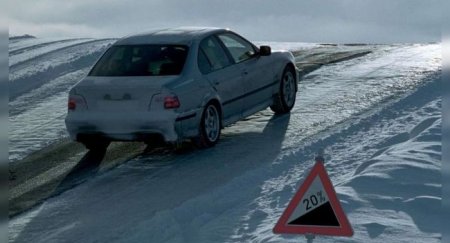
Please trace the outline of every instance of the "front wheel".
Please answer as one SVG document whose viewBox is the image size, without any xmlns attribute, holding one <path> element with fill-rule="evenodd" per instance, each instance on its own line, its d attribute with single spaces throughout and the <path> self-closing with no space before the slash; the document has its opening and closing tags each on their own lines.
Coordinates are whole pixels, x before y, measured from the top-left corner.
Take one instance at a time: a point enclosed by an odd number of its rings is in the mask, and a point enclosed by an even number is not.
<svg viewBox="0 0 450 243">
<path fill-rule="evenodd" d="M 220 137 L 221 130 L 221 126 L 220 117 L 219 111 L 215 104 L 209 103 L 204 109 L 200 123 L 200 136 L 193 140 L 196 145 L 201 148 L 206 148 L 214 146 L 218 141 Z"/>
<path fill-rule="evenodd" d="M 295 69 L 289 66 L 284 69 L 278 93 L 274 97 L 273 103 L 270 107 L 272 111 L 273 111 L 277 114 L 282 114 L 290 112 L 294 105 L 295 104 L 297 87 L 295 75 Z"/>
</svg>

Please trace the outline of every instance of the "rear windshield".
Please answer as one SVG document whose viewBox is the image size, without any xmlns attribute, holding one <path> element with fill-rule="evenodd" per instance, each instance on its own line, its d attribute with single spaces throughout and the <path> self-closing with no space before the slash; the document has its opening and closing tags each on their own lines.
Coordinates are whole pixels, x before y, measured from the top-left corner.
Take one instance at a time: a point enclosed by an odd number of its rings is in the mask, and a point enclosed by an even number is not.
<svg viewBox="0 0 450 243">
<path fill-rule="evenodd" d="M 89 76 L 152 76 L 175 75 L 179 75 L 183 68 L 186 58 L 188 50 L 188 46 L 174 45 L 119 45 L 117 46 L 113 46 L 109 49 L 106 52 L 95 65 L 89 74 Z"/>
</svg>

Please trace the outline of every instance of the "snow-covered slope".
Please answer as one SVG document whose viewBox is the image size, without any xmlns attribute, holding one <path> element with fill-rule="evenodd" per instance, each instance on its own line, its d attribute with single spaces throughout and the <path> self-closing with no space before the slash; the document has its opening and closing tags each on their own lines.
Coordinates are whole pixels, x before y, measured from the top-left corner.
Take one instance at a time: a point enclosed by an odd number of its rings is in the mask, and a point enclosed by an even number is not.
<svg viewBox="0 0 450 243">
<path fill-rule="evenodd" d="M 324 66 L 304 77 L 300 84 L 297 103 L 290 115 L 276 116 L 268 109 L 225 129 L 220 144 L 208 150 L 190 150 L 182 154 L 176 154 L 167 149 L 158 149 L 144 154 L 112 170 L 98 174 L 81 184 L 12 219 L 9 224 L 10 241 L 21 242 L 77 241 L 82 242 L 280 242 L 296 242 L 305 240 L 302 236 L 282 236 L 271 233 L 273 227 L 313 163 L 312 159 L 318 150 L 325 149 L 326 167 L 343 206 L 355 231 L 354 238 L 317 237 L 313 242 L 439 242 L 439 211 L 440 205 L 441 103 L 439 78 L 441 66 L 440 44 L 416 45 L 371 46 L 373 53 L 356 59 Z M 10 101 L 10 157 L 17 159 L 65 135 L 63 121 L 67 88 L 87 71 L 85 67 L 68 72 L 59 72 L 37 88 L 23 93 Z M 85 55 L 91 55 L 112 41 L 87 42 Z M 278 49 L 293 49 L 294 44 L 285 45 L 278 43 Z M 27 73 L 45 73 L 30 66 Z M 305 46 L 298 45 L 304 52 L 318 45 Z M 52 60 L 42 60 L 52 65 Z M 82 50 L 69 49 L 76 53 Z"/>
<path fill-rule="evenodd" d="M 47 53 L 53 51 L 58 50 L 89 41 L 89 39 L 69 39 L 65 40 L 47 41 L 46 42 L 29 46 L 25 46 L 9 51 L 9 66 L 13 66 L 19 64 L 17 63 L 23 62 Z M 39 40 L 41 39 L 36 39 Z"/>
<path fill-rule="evenodd" d="M 249 205 L 249 209 L 253 208 L 248 219 L 243 220 L 243 225 L 252 225 L 259 230 L 252 229 L 235 231 L 234 238 L 244 241 L 248 240 L 276 242 L 284 241 L 297 242 L 299 236 L 283 237 L 271 235 L 271 223 L 278 219 L 287 203 L 299 186 L 298 182 L 305 177 L 303 160 L 311 167 L 314 150 L 324 148 L 327 154 L 326 165 L 339 197 L 356 234 L 351 239 L 323 237 L 316 238 L 314 242 L 439 242 L 441 185 L 440 181 L 441 127 L 441 113 L 440 84 L 439 80 L 429 82 L 411 95 L 375 111 L 360 115 L 352 121 L 346 122 L 331 131 L 318 134 L 308 146 L 304 146 L 296 156 L 298 164 L 262 184 L 259 198 Z M 255 221 L 259 215 L 266 215 L 260 220 Z"/>
<path fill-rule="evenodd" d="M 23 45 L 18 45 L 22 42 L 14 42 L 10 48 L 10 75 L 9 89 L 10 93 L 9 112 L 10 129 L 9 140 L 10 160 L 14 161 L 42 148 L 59 139 L 67 137 L 63 121 L 65 115 L 67 103 L 67 93 L 70 87 L 86 75 L 90 67 L 101 54 L 114 40 L 82 39 L 56 40 L 25 39 Z"/>
<path fill-rule="evenodd" d="M 56 49 L 49 48 L 45 46 L 31 50 L 31 54 L 26 53 L 10 56 L 10 60 L 15 60 L 15 56 L 20 56 L 21 61 L 9 66 L 10 72 L 9 76 L 10 86 L 9 90 L 10 100 L 16 98 L 20 95 L 33 89 L 37 88 L 43 84 L 51 81 L 51 80 L 70 72 L 76 71 L 83 68 L 90 67 L 93 63 L 109 44 L 115 40 L 101 40 L 80 41 L 82 43 L 71 44 L 69 41 L 62 44 L 55 43 L 51 46 L 57 45 L 60 47 Z"/>
</svg>

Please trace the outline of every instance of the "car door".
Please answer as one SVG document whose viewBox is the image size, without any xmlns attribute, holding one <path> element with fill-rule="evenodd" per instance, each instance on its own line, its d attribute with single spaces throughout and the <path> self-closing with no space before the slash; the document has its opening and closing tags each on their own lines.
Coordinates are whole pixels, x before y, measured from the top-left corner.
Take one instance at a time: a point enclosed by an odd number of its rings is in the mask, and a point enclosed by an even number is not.
<svg viewBox="0 0 450 243">
<path fill-rule="evenodd" d="M 231 32 L 227 32 L 218 35 L 218 37 L 226 48 L 241 76 L 242 80 L 242 84 L 245 90 L 243 98 L 244 108 L 243 115 L 246 116 L 267 107 L 272 100 L 272 86 L 275 85 L 270 58 L 258 56 L 256 47 L 248 41 L 241 37 Z"/>
<path fill-rule="evenodd" d="M 240 119 L 242 115 L 243 107 L 243 99 L 240 98 L 245 91 L 241 83 L 241 75 L 226 52 L 223 48 L 218 39 L 214 36 L 210 36 L 201 41 L 198 53 L 198 65 L 201 72 L 204 76 L 211 84 L 220 97 L 222 104 L 223 124 L 227 125 Z"/>
</svg>

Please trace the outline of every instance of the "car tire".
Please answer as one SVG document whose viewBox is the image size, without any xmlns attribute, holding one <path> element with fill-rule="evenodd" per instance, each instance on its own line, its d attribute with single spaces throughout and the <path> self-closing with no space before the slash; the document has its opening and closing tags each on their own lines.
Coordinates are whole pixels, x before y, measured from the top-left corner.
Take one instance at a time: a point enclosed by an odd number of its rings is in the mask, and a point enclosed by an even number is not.
<svg viewBox="0 0 450 243">
<path fill-rule="evenodd" d="M 81 141 L 81 142 L 86 148 L 87 149 L 92 151 L 93 150 L 99 150 L 97 151 L 103 150 L 101 151 L 106 150 L 110 143 L 110 141 L 106 139 L 99 138 L 95 139 L 93 137 L 93 139 Z"/>
<path fill-rule="evenodd" d="M 273 104 L 270 106 L 271 110 L 277 114 L 284 114 L 290 112 L 295 104 L 297 88 L 296 77 L 294 68 L 290 66 L 286 66 L 283 72 L 280 84 L 278 93 L 274 97 Z"/>
<path fill-rule="evenodd" d="M 206 148 L 214 146 L 218 141 L 220 137 L 221 131 L 221 118 L 218 107 L 213 103 L 208 103 L 205 107 L 203 111 L 199 127 L 199 137 L 193 139 L 194 144 L 200 148 Z"/>
</svg>

